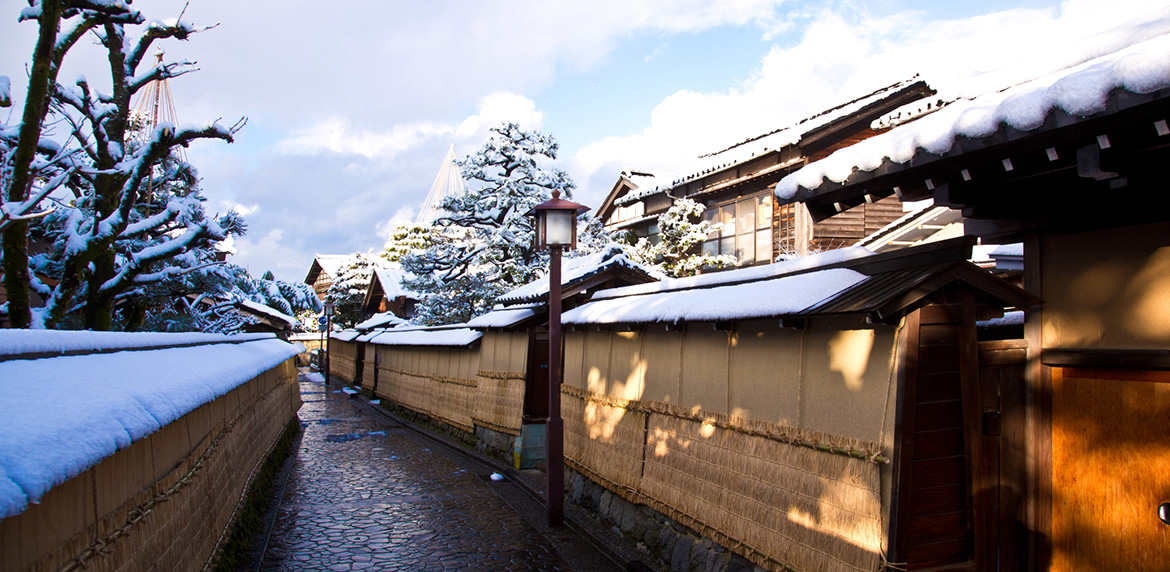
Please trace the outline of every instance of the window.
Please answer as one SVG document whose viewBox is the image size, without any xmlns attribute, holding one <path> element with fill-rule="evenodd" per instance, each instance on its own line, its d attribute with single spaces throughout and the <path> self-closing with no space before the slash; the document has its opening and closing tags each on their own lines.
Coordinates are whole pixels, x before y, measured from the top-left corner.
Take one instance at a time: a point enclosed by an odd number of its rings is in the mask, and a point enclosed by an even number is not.
<svg viewBox="0 0 1170 572">
<path fill-rule="evenodd" d="M 703 253 L 714 255 L 726 254 L 735 256 L 741 265 L 771 262 L 772 250 L 772 196 L 768 193 L 709 207 L 703 214 L 703 219 L 711 224 L 711 229 L 703 246 Z"/>
</svg>

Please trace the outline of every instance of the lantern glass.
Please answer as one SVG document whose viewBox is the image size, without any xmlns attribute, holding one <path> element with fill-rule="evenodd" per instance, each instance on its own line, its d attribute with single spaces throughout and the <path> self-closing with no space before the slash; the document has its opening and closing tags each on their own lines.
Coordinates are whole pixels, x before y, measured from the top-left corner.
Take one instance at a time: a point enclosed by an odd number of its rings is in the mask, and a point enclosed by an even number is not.
<svg viewBox="0 0 1170 572">
<path fill-rule="evenodd" d="M 334 308 L 334 304 L 332 303 L 327 303 L 325 304 L 324 305 L 324 315 L 327 316 L 331 316 L 333 313 Z"/>
<path fill-rule="evenodd" d="M 576 211 L 572 210 L 549 210 L 543 212 L 545 220 L 543 227 L 545 245 L 552 246 L 571 246 L 573 243 Z"/>
</svg>

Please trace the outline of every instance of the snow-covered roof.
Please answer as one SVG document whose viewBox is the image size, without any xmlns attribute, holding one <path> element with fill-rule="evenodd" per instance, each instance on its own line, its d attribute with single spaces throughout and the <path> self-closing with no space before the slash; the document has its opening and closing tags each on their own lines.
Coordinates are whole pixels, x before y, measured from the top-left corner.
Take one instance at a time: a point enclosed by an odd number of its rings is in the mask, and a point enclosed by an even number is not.
<svg viewBox="0 0 1170 572">
<path fill-rule="evenodd" d="M 486 314 L 477 317 L 467 322 L 467 326 L 471 328 L 503 328 L 512 326 L 536 315 L 538 306 L 532 305 L 521 307 L 495 308 Z"/>
<path fill-rule="evenodd" d="M 950 152 L 957 138 L 982 138 L 994 134 L 1004 126 L 1026 132 L 1040 128 L 1051 111 L 1058 109 L 1071 115 L 1084 117 L 1105 111 L 1111 92 L 1119 89 L 1142 95 L 1170 87 L 1170 8 L 1099 35 L 1076 46 L 1076 52 L 1062 56 L 1071 66 L 1032 78 L 1005 89 L 970 99 L 957 101 L 917 120 L 835 152 L 826 158 L 808 165 L 783 178 L 776 187 L 775 194 L 782 199 L 792 199 L 801 188 L 812 190 L 827 182 L 845 183 L 855 171 L 872 172 L 887 162 L 906 164 L 921 150 L 937 156 Z M 1054 50 L 1071 51 L 1068 46 L 1054 46 Z"/>
<path fill-rule="evenodd" d="M 602 290 L 594 294 L 594 299 L 602 299 L 697 288 L 759 280 L 803 271 L 828 265 L 870 256 L 874 253 L 862 247 L 849 247 L 769 264 L 682 278 L 670 278 L 655 282 Z"/>
<path fill-rule="evenodd" d="M 387 299 L 394 299 L 400 296 L 404 296 L 410 298 L 417 298 L 416 294 L 408 290 L 402 286 L 402 280 L 410 274 L 396 265 L 389 267 L 380 267 L 374 269 L 374 274 L 379 282 L 383 291 L 384 295 Z"/>
<path fill-rule="evenodd" d="M 921 82 L 919 78 L 915 77 L 899 82 L 801 120 L 789 126 L 747 139 L 716 152 L 703 155 L 676 172 L 658 176 L 655 181 L 656 185 L 640 185 L 638 192 L 644 196 L 669 189 L 712 172 L 724 169 L 745 162 L 769 152 L 800 143 L 802 137 L 817 129 L 861 111 L 901 90 Z M 773 167 L 781 169 L 789 165 L 784 164 Z"/>
<path fill-rule="evenodd" d="M 392 312 L 375 313 L 372 317 L 355 325 L 355 329 L 364 331 L 379 328 L 391 327 L 406 323 L 406 320 L 399 317 Z"/>
<path fill-rule="evenodd" d="M 332 332 L 329 337 L 332 340 L 336 340 L 344 342 L 349 342 L 361 335 L 361 332 L 351 329 L 347 329 L 339 332 Z"/>
<path fill-rule="evenodd" d="M 356 254 L 327 255 L 317 254 L 314 260 L 330 277 L 335 278 L 339 275 L 342 268 L 347 265 L 354 262 L 358 258 Z"/>
<path fill-rule="evenodd" d="M 562 322 L 566 324 L 666 323 L 692 321 L 719 321 L 777 316 L 795 314 L 812 307 L 865 280 L 867 276 L 853 270 L 837 268 L 715 288 L 669 291 L 639 296 L 630 296 L 593 301 L 563 314 Z"/>
<path fill-rule="evenodd" d="M 294 327 L 300 323 L 293 317 L 278 311 L 266 305 L 249 300 L 241 300 L 236 303 L 255 313 L 260 314 L 277 321 L 287 324 L 288 327 Z"/>
<path fill-rule="evenodd" d="M 468 346 L 479 340 L 483 336 L 482 332 L 466 328 L 442 329 L 420 328 L 418 329 L 408 329 L 380 330 L 377 336 L 368 337 L 367 342 L 382 345 L 419 346 L 454 346 L 459 347 Z"/>
<path fill-rule="evenodd" d="M 599 251 L 585 256 L 564 259 L 562 269 L 562 286 L 570 285 L 611 268 L 622 267 L 640 272 L 653 279 L 661 280 L 665 276 L 653 269 L 633 261 L 627 256 L 623 247 L 615 243 L 611 243 Z M 549 279 L 547 275 L 515 289 L 497 298 L 498 302 L 505 304 L 536 301 L 547 298 L 549 291 Z"/>
<path fill-rule="evenodd" d="M 235 343 L 190 346 L 186 344 L 229 337 L 203 334 L 182 334 L 0 330 L 0 346 L 9 356 L 17 351 L 39 354 L 72 351 L 156 346 L 160 349 L 0 361 L 0 519 L 15 515 L 44 496 L 50 489 L 83 472 L 109 456 L 301 352 L 304 346 L 285 342 L 267 334 L 230 337 Z"/>
<path fill-rule="evenodd" d="M 765 273 L 754 268 L 656 284 L 604 290 L 591 301 L 564 313 L 564 324 L 608 324 L 712 322 L 770 318 L 801 318 L 826 315 L 864 315 L 878 321 L 894 320 L 939 289 L 958 283 L 983 292 L 1009 306 L 1026 309 L 1039 301 L 1034 297 L 967 261 L 974 238 L 957 238 L 881 254 L 870 254 L 865 249 L 855 248 L 847 252 L 833 251 L 776 264 Z"/>
</svg>

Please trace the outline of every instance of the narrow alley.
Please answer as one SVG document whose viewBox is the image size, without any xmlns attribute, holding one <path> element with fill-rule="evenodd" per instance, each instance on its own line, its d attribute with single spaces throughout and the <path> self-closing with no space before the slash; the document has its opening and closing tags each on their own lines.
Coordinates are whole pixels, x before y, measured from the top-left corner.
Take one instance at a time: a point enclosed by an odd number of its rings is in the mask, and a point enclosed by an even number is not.
<svg viewBox="0 0 1170 572">
<path fill-rule="evenodd" d="M 510 480 L 492 481 L 492 467 L 410 428 L 364 403 L 302 371 L 299 379 L 304 404 L 299 413 L 304 431 L 278 482 L 268 524 L 255 540 L 252 569 L 268 571 L 435 570 L 532 570 L 590 572 L 618 569 L 617 564 L 569 528 L 551 530 L 543 523 L 543 507 Z"/>
</svg>

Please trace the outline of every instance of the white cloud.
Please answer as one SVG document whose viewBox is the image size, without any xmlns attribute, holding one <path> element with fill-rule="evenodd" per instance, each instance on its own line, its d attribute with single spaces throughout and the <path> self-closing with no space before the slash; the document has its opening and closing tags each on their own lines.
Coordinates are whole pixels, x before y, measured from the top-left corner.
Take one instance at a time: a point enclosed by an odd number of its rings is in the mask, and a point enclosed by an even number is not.
<svg viewBox="0 0 1170 572">
<path fill-rule="evenodd" d="M 524 129 L 539 129 L 544 115 L 530 98 L 508 92 L 496 92 L 482 99 L 476 113 L 453 125 L 426 122 L 397 125 L 385 130 L 359 125 L 340 116 L 334 116 L 297 131 L 278 143 L 278 150 L 288 154 L 335 153 L 345 155 L 359 155 L 368 159 L 387 161 L 436 139 L 448 139 L 468 147 L 477 146 L 488 138 L 488 129 L 504 121 L 518 122 Z"/>
<path fill-rule="evenodd" d="M 417 212 L 413 206 L 409 205 L 400 208 L 387 220 L 382 222 L 377 225 L 377 232 L 378 236 L 384 239 L 384 242 L 388 243 L 394 229 L 400 226 L 413 223 Z"/>
<path fill-rule="evenodd" d="M 346 118 L 334 116 L 321 121 L 310 127 L 296 131 L 289 137 L 279 143 L 280 151 L 291 154 L 308 154 L 322 152 L 359 155 L 369 158 L 391 158 L 400 153 L 416 146 L 427 139 L 451 134 L 452 130 L 449 126 L 426 123 L 417 123 L 395 126 L 387 131 L 381 132 L 354 125 Z"/>
<path fill-rule="evenodd" d="M 478 112 L 461 122 L 455 130 L 456 137 L 462 140 L 486 140 L 487 130 L 505 121 L 518 123 L 525 130 L 539 130 L 543 120 L 543 113 L 537 109 L 535 102 L 524 96 L 506 92 L 496 92 L 481 100 Z"/>
</svg>

